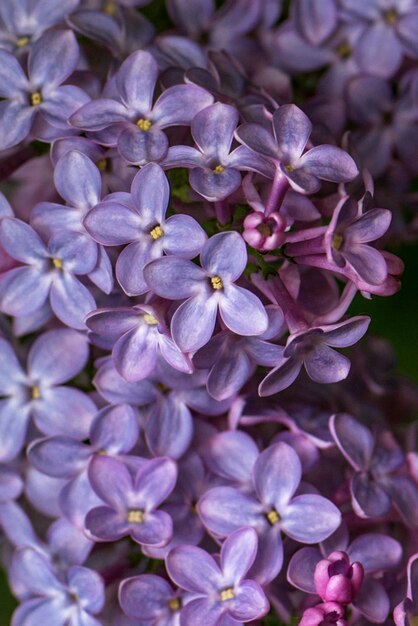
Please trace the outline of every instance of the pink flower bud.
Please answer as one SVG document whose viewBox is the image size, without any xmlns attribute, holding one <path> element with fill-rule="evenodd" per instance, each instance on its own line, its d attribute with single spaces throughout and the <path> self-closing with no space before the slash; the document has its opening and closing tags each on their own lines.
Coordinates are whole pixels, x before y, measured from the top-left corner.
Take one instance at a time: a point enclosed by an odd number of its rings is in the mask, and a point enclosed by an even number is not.
<svg viewBox="0 0 418 626">
<path fill-rule="evenodd" d="M 244 221 L 244 228 L 243 237 L 247 243 L 256 249 L 265 252 L 273 249 L 279 246 L 283 243 L 285 238 L 284 231 L 286 224 L 278 212 L 274 212 L 267 216 L 263 212 L 255 211 L 247 216 Z"/>
<path fill-rule="evenodd" d="M 314 574 L 314 581 L 317 593 L 326 602 L 336 602 L 343 605 L 351 603 L 359 591 L 363 580 L 364 570 L 361 564 L 357 562 L 350 564 L 348 555 L 344 552 L 335 551 L 326 559 L 321 560 L 316 566 Z"/>
</svg>

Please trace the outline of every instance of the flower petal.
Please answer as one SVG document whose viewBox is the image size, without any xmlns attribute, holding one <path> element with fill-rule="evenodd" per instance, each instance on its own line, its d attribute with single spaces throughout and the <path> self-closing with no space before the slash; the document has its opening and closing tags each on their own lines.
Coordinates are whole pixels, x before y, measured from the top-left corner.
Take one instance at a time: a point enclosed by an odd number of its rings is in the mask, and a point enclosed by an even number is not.
<svg viewBox="0 0 418 626">
<path fill-rule="evenodd" d="M 28 356 L 28 371 L 30 376 L 35 380 L 42 381 L 43 384 L 53 385 L 60 384 L 74 377 L 85 365 L 87 361 L 89 353 L 89 349 L 87 340 L 85 336 L 72 330 L 66 329 L 59 329 L 46 332 L 37 339 L 32 346 Z"/>
<path fill-rule="evenodd" d="M 254 481 L 254 485 L 257 495 L 264 505 L 275 508 L 279 513 L 286 508 L 287 504 L 294 494 L 300 483 L 302 472 L 301 464 L 297 454 L 287 443 L 281 442 L 270 446 L 263 451 L 256 460 L 253 471 Z"/>
<path fill-rule="evenodd" d="M 122 100 L 125 105 L 145 115 L 151 110 L 155 86 L 158 75 L 158 67 L 156 62 L 152 55 L 148 52 L 143 50 L 137 50 L 128 57 L 122 64 L 116 74 L 116 85 Z"/>
<path fill-rule="evenodd" d="M 302 543 L 310 544 L 319 542 L 324 540 L 336 530 L 341 522 L 341 514 L 337 507 L 329 500 L 321 496 L 314 494 L 307 494 L 296 497 L 291 501 L 283 512 L 280 524 L 283 531 L 293 539 Z"/>
<path fill-rule="evenodd" d="M 265 308 L 259 298 L 251 292 L 236 285 L 230 285 L 225 287 L 225 296 L 220 299 L 219 304 L 220 315 L 225 325 L 231 330 L 239 335 L 250 336 L 258 335 L 264 333 L 268 327 L 268 317 Z"/>
<path fill-rule="evenodd" d="M 30 52 L 28 62 L 28 70 L 31 82 L 36 88 L 42 87 L 51 93 L 55 88 L 63 83 L 73 72 L 77 64 L 79 56 L 79 48 L 74 33 L 70 30 L 65 31 L 61 30 L 56 31 L 52 30 L 46 32 L 34 45 Z"/>
<path fill-rule="evenodd" d="M 187 300 L 177 309 L 173 316 L 171 323 L 171 330 L 173 339 L 182 352 L 193 352 L 199 349 L 209 341 L 213 333 L 215 325 L 218 305 L 216 300 L 213 296 L 208 298 L 205 292 Z"/>
<path fill-rule="evenodd" d="M 374 446 L 374 439 L 370 430 L 348 414 L 344 413 L 340 413 L 331 417 L 330 422 L 330 431 L 340 450 L 349 462 L 356 470 L 367 469 L 370 463 L 372 457 Z"/>
<path fill-rule="evenodd" d="M 213 558 L 204 549 L 189 545 L 182 545 L 174 548 L 169 554 L 166 560 L 167 570 L 172 580 L 180 587 L 188 591 L 198 594 L 207 595 L 211 592 L 217 591 L 222 580 L 221 573 L 219 568 Z"/>
<path fill-rule="evenodd" d="M 280 159 L 285 163 L 291 163 L 298 159 L 302 153 L 306 145 L 312 130 L 312 125 L 309 119 L 303 111 L 295 105 L 291 104 L 279 106 L 273 116 L 273 122 L 274 130 L 280 154 Z"/>
<path fill-rule="evenodd" d="M 247 573 L 254 561 L 257 554 L 258 539 L 256 531 L 250 527 L 245 527 L 237 530 L 230 534 L 222 545 L 220 557 L 220 562 L 223 575 L 230 585 L 235 584 L 241 581 Z"/>
</svg>

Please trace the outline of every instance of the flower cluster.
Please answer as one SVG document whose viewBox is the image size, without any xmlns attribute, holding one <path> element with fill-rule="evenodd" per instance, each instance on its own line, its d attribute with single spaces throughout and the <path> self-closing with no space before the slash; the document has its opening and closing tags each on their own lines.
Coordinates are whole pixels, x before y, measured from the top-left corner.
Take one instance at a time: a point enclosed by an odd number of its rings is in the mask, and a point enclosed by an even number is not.
<svg viewBox="0 0 418 626">
<path fill-rule="evenodd" d="M 416 0 L 291 0 L 226 0 L 0 0 L 0 464 L 0 530 L 2 562 L 18 604 L 11 626 L 218 626 L 302 624 L 413 624 L 418 615 L 418 456 L 411 407 L 418 407 L 418 393 L 391 371 L 392 355 L 386 343 L 366 336 L 371 317 L 348 312 L 355 297 L 392 296 L 400 287 L 403 262 L 384 247 L 391 241 L 412 239 L 418 221 L 410 216 L 418 167 L 418 5 Z"/>
</svg>

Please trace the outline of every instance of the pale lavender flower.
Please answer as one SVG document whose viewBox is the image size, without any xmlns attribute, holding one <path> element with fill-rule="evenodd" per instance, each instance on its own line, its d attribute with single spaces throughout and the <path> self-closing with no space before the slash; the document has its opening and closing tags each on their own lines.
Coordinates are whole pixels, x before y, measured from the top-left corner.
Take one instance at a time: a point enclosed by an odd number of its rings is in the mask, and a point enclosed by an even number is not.
<svg viewBox="0 0 418 626">
<path fill-rule="evenodd" d="M 168 582 L 159 576 L 148 574 L 137 576 L 123 580 L 119 588 L 119 599 L 121 607 L 126 615 L 137 620 L 141 620 L 141 623 L 146 622 L 155 626 L 180 626 L 179 618 L 183 602 L 182 594 L 174 590 Z"/>
</svg>

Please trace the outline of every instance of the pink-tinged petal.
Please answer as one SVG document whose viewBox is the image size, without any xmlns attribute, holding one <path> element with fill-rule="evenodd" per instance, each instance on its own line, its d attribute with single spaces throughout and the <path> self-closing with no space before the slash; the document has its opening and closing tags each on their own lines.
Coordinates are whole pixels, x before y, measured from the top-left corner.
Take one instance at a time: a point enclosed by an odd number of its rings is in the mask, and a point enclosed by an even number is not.
<svg viewBox="0 0 418 626">
<path fill-rule="evenodd" d="M 196 167 L 192 169 L 189 175 L 189 181 L 192 188 L 203 197 L 212 202 L 224 199 L 238 189 L 241 183 L 241 176 L 238 170 L 228 167 L 219 173 L 207 168 Z"/>
<path fill-rule="evenodd" d="M 170 187 L 166 176 L 162 168 L 158 165 L 154 163 L 149 163 L 138 172 L 132 182 L 131 191 L 132 199 L 139 213 L 149 216 L 150 219 L 155 219 L 156 224 L 160 224 L 164 219 L 168 205 L 170 194 Z"/>
<path fill-rule="evenodd" d="M 95 301 L 89 290 L 78 280 L 71 274 L 67 272 L 63 272 L 52 284 L 50 298 L 51 307 L 58 318 L 67 325 L 73 328 L 83 330 L 85 329 L 84 318 L 96 308 Z"/>
<path fill-rule="evenodd" d="M 153 108 L 152 117 L 160 128 L 178 125 L 189 125 L 198 112 L 212 104 L 213 100 L 213 96 L 204 89 L 195 85 L 175 85 L 166 89 L 158 99 Z"/>
<path fill-rule="evenodd" d="M 352 501 L 353 507 L 357 515 L 363 518 L 377 518 L 382 517 L 387 514 L 392 504 L 391 499 L 386 490 L 379 484 L 370 478 L 368 474 L 359 472 L 353 476 L 351 486 Z"/>
<path fill-rule="evenodd" d="M 135 478 L 135 489 L 141 502 L 140 506 L 144 506 L 146 510 L 156 508 L 167 498 L 174 488 L 177 480 L 177 464 L 169 458 L 163 457 L 148 460 L 139 470 Z"/>
<path fill-rule="evenodd" d="M 152 261 L 144 269 L 144 277 L 150 289 L 163 298 L 170 300 L 183 300 L 196 294 L 197 295 L 205 291 L 207 279 L 205 272 L 199 267 L 192 262 L 172 256 L 174 257 L 166 257 Z"/>
<path fill-rule="evenodd" d="M 218 102 L 209 106 L 195 116 L 192 123 L 191 128 L 192 135 L 196 143 L 205 156 L 216 158 L 222 163 L 227 157 L 230 151 L 235 129 L 239 120 L 239 114 L 235 107 Z"/>
<path fill-rule="evenodd" d="M 259 451 L 253 439 L 246 433 L 242 431 L 227 431 L 214 435 L 207 443 L 204 452 L 204 459 L 206 464 L 212 472 L 231 481 L 236 481 L 245 483 L 250 481 L 254 464 L 259 454 Z"/>
<path fill-rule="evenodd" d="M 201 254 L 201 263 L 205 270 L 212 276 L 218 275 L 224 280 L 232 282 L 236 281 L 241 275 L 246 267 L 247 259 L 246 245 L 242 237 L 236 231 L 226 231 L 212 236 L 206 243 Z"/>
<path fill-rule="evenodd" d="M 388 275 L 388 268 L 385 260 L 381 252 L 367 245 L 361 244 L 353 244 L 344 254 L 347 261 L 354 269 L 362 280 L 372 285 L 380 285 L 384 282 Z"/>
<path fill-rule="evenodd" d="M 291 104 L 279 106 L 273 116 L 273 123 L 276 139 L 280 153 L 280 158 L 286 163 L 292 162 L 300 157 L 306 145 L 312 130 L 312 125 L 309 119 L 303 111 L 295 105 Z"/>
<path fill-rule="evenodd" d="M 348 414 L 344 413 L 340 413 L 331 417 L 329 426 L 332 435 L 340 450 L 351 465 L 357 470 L 365 469 L 368 467 L 372 457 L 374 446 L 374 439 L 370 430 Z"/>
<path fill-rule="evenodd" d="M 104 506 L 93 508 L 87 515 L 85 521 L 85 527 L 92 535 L 101 541 L 115 541 L 127 535 L 129 531 L 129 524 L 127 520 L 127 517 L 120 513 L 116 512 L 111 508 Z"/>
<path fill-rule="evenodd" d="M 153 620 L 155 617 L 174 595 L 174 591 L 167 581 L 159 576 L 148 574 L 144 574 L 123 580 L 119 588 L 119 596 L 121 607 L 128 617 L 146 620 Z"/>
<path fill-rule="evenodd" d="M 395 34 L 394 29 L 387 25 L 383 20 L 380 20 L 368 28 L 366 32 L 360 37 L 355 49 L 355 58 L 361 69 L 366 73 L 384 78 L 390 78 L 397 70 L 401 63 L 403 54 L 401 46 Z"/>
<path fill-rule="evenodd" d="M 235 597 L 228 606 L 228 611 L 235 621 L 251 621 L 262 617 L 268 613 L 270 606 L 268 601 L 261 587 L 254 580 L 244 580 L 239 586 Z"/>
<path fill-rule="evenodd" d="M 29 107 L 17 101 L 11 100 L 0 101 L 0 149 L 3 150 L 16 145 L 28 136 L 32 126 L 37 110 L 35 107 Z"/>
<path fill-rule="evenodd" d="M 205 162 L 204 156 L 196 148 L 189 146 L 173 146 L 168 149 L 167 154 L 161 164 L 166 169 L 176 168 L 179 167 L 192 168 L 198 166 L 204 166 Z"/>
<path fill-rule="evenodd" d="M 103 98 L 87 103 L 74 113 L 69 121 L 71 125 L 84 130 L 96 131 L 104 129 L 113 124 L 124 122 L 130 122 L 130 115 L 128 110 L 120 103 L 114 100 L 107 98 Z"/>
<path fill-rule="evenodd" d="M 264 505 L 275 508 L 279 513 L 286 508 L 287 504 L 294 494 L 300 482 L 302 473 L 301 463 L 297 454 L 288 444 L 281 442 L 270 446 L 263 451 L 256 460 L 253 471 L 254 485 L 257 495 Z"/>
<path fill-rule="evenodd" d="M 258 540 L 256 531 L 250 527 L 239 529 L 230 534 L 223 544 L 221 550 L 220 559 L 220 563 L 223 575 L 231 584 L 240 582 L 245 576 L 256 558 L 257 552 Z"/>
<path fill-rule="evenodd" d="M 22 99 L 22 94 L 29 90 L 29 84 L 24 72 L 18 60 L 8 51 L 1 49 L 0 52 L 0 98 L 15 98 L 20 96 Z"/>
<path fill-rule="evenodd" d="M 331 0 L 323 0 L 320 3 L 315 0 L 298 0 L 294 5 L 296 23 L 299 30 L 310 43 L 317 46 L 327 39 L 333 32 L 337 25 L 338 21 L 338 16 L 336 4 Z"/>
<path fill-rule="evenodd" d="M 133 482 L 130 474 L 126 466 L 120 461 L 109 456 L 99 455 L 94 457 L 89 467 L 89 479 L 94 490 L 98 496 L 108 504 L 117 510 L 126 511 L 128 498 L 133 491 Z"/>
<path fill-rule="evenodd" d="M 334 146 L 322 145 L 313 148 L 306 153 L 301 159 L 298 167 L 302 168 L 314 176 L 324 180 L 335 182 L 345 182 L 353 180 L 358 174 L 357 166 L 351 156 L 343 150 Z"/>
<path fill-rule="evenodd" d="M 54 177 L 55 186 L 59 194 L 72 206 L 83 209 L 89 208 L 94 206 L 100 201 L 101 187 L 101 176 L 97 167 L 88 156 L 78 151 L 70 150 L 63 156 L 58 161 L 55 168 Z"/>
<path fill-rule="evenodd" d="M 123 102 L 127 106 L 145 115 L 151 110 L 155 86 L 158 75 L 158 67 L 156 61 L 148 51 L 138 50 L 128 57 L 123 63 L 116 74 L 116 86 Z"/>
<path fill-rule="evenodd" d="M 151 261 L 154 253 L 158 251 L 153 247 L 151 238 L 143 238 L 138 241 L 133 242 L 123 249 L 118 258 L 116 265 L 116 277 L 123 290 L 128 296 L 140 295 L 149 291 L 149 287 L 144 277 L 143 270 L 147 263 Z"/>
<path fill-rule="evenodd" d="M 222 320 L 227 327 L 234 332 L 240 335 L 249 336 L 258 335 L 264 333 L 268 327 L 268 318 L 264 306 L 257 296 L 248 290 L 234 285 L 225 286 L 225 296 L 220 298 L 219 305 L 219 309 Z"/>
<path fill-rule="evenodd" d="M 398 565 L 401 559 L 403 550 L 401 545 L 396 539 L 380 533 L 366 533 L 354 539 L 354 540 L 347 549 L 347 553 L 350 558 L 350 562 L 360 562 L 364 568 L 365 574 L 372 574 L 394 568 Z"/>
<path fill-rule="evenodd" d="M 332 534 L 338 527 L 341 522 L 341 514 L 337 507 L 329 500 L 321 496 L 314 494 L 306 494 L 294 498 L 288 505 L 283 513 L 280 523 L 281 529 L 289 536 L 293 539 L 302 543 L 312 544 L 322 541 Z"/>
<path fill-rule="evenodd" d="M 164 225 L 164 238 L 163 242 L 164 250 L 167 254 L 172 254 L 181 258 L 193 258 L 199 254 L 207 240 L 207 236 L 205 232 L 195 219 L 187 215 L 180 214 L 174 215 L 167 220 Z"/>
<path fill-rule="evenodd" d="M 22 221 L 14 218 L 5 218 L 1 220 L 0 233 L 0 237 L 3 248 L 15 259 L 23 263 L 35 263 L 47 258 L 48 254 L 44 244 L 39 236 L 29 225 Z"/>
<path fill-rule="evenodd" d="M 83 368 L 87 361 L 89 354 L 89 348 L 87 338 L 83 335 L 72 330 L 64 329 L 60 329 L 47 332 L 40 336 L 33 344 L 28 357 L 28 372 L 33 380 L 42 381 L 43 384 L 53 385 L 60 384 L 72 378 Z"/>
<path fill-rule="evenodd" d="M 88 213 L 83 222 L 86 229 L 93 239 L 99 243 L 108 246 L 119 245 L 128 243 L 137 239 L 140 232 L 140 218 L 134 210 L 118 202 L 108 200 L 98 204 Z"/>
<path fill-rule="evenodd" d="M 143 522 L 138 524 L 132 523 L 130 525 L 129 533 L 136 542 L 142 545 L 159 547 L 163 547 L 169 543 L 173 537 L 173 523 L 171 517 L 164 511 L 159 510 L 151 513 L 147 513 Z"/>
<path fill-rule="evenodd" d="M 355 317 L 340 323 L 324 328 L 326 336 L 326 344 L 333 347 L 345 347 L 353 345 L 359 341 L 363 337 L 367 330 L 370 323 L 370 318 L 366 316 L 357 316 Z"/>
<path fill-rule="evenodd" d="M 129 126 L 122 131 L 118 137 L 117 144 L 120 155 L 129 163 L 140 165 L 144 165 L 150 162 L 156 161 L 161 161 L 166 155 L 168 150 L 169 144 L 167 136 L 160 128 L 156 127 L 152 128 L 148 131 L 144 131 L 135 126 Z"/>
<path fill-rule="evenodd" d="M 0 461 L 7 462 L 15 458 L 21 450 L 24 444 L 30 415 L 29 411 L 30 407 L 19 406 L 14 399 L 4 399 L 0 401 Z"/>
<path fill-rule="evenodd" d="M 238 127 L 238 128 L 235 132 L 235 136 L 239 142 L 245 145 L 253 151 L 265 156 L 274 160 L 280 160 L 280 153 L 276 142 L 272 134 L 267 131 L 264 127 L 258 124 L 246 123 Z"/>
<path fill-rule="evenodd" d="M 112 355 L 115 366 L 118 371 L 125 380 L 133 382 L 147 378 L 154 369 L 157 361 L 158 351 L 155 338 L 149 336 L 147 326 L 144 324 L 137 329 L 126 333 L 118 339 L 113 348 Z"/>
<path fill-rule="evenodd" d="M 392 212 L 386 209 L 372 209 L 362 215 L 351 224 L 346 231 L 346 236 L 348 236 L 357 243 L 367 243 L 378 239 L 384 235 L 388 229 L 392 218 Z"/>
<path fill-rule="evenodd" d="M 283 358 L 281 363 L 268 374 L 262 381 L 259 386 L 258 390 L 260 397 L 263 397 L 275 394 L 287 388 L 295 381 L 298 376 L 302 366 L 301 360 L 292 357 L 290 358 Z"/>
<path fill-rule="evenodd" d="M 202 293 L 187 300 L 177 309 L 173 316 L 171 323 L 171 330 L 173 339 L 182 352 L 193 352 L 199 349 L 209 341 L 214 331 L 217 313 L 217 301 L 213 296 L 208 298 L 207 293 Z"/>
<path fill-rule="evenodd" d="M 257 528 L 262 517 L 263 511 L 262 505 L 258 502 L 254 498 L 241 493 L 236 489 L 229 487 L 216 487 L 206 492 L 200 499 L 198 505 L 199 516 L 205 526 L 213 533 L 218 536 L 226 536 L 238 529 L 244 526 L 252 526 Z"/>
<path fill-rule="evenodd" d="M 287 580 L 295 587 L 307 593 L 316 594 L 316 588 L 314 582 L 314 574 L 316 566 L 323 558 L 320 552 L 317 548 L 304 547 L 296 552 L 292 557 L 289 563 L 287 574 Z M 356 559 L 351 559 L 352 561 Z"/>
<path fill-rule="evenodd" d="M 175 547 L 169 554 L 166 560 L 166 566 L 171 579 L 180 587 L 188 591 L 199 594 L 207 595 L 211 592 L 216 592 L 222 582 L 222 577 L 220 569 L 212 557 L 206 551 L 194 546 L 186 545 Z"/>
<path fill-rule="evenodd" d="M 347 377 L 351 366 L 349 359 L 324 344 L 320 344 L 305 357 L 304 365 L 310 378 L 316 382 L 323 383 L 332 383 L 340 381 Z"/>
<path fill-rule="evenodd" d="M 2 311 L 10 315 L 17 316 L 26 316 L 36 312 L 43 306 L 48 296 L 51 285 L 51 276 L 44 274 L 41 270 L 36 267 L 20 267 L 9 271 L 0 278 L 0 307 Z"/>
<path fill-rule="evenodd" d="M 31 82 L 36 88 L 43 87 L 48 91 L 53 91 L 57 86 L 62 84 L 73 72 L 77 64 L 79 56 L 79 49 L 75 35 L 71 30 L 64 31 L 60 30 L 56 31 L 52 30 L 46 32 L 34 45 L 30 52 L 28 62 L 28 69 Z"/>
<path fill-rule="evenodd" d="M 182 608 L 181 615 L 182 626 L 196 626 L 203 618 L 205 626 L 217 626 L 218 624 L 224 626 L 230 626 L 230 624 L 221 623 L 220 620 L 223 608 L 220 602 L 214 602 L 212 599 L 207 598 L 195 599 L 189 602 Z"/>
<path fill-rule="evenodd" d="M 371 623 L 383 623 L 387 619 L 390 608 L 390 600 L 382 584 L 377 580 L 367 577 L 364 580 L 360 590 L 356 598 L 354 599 L 353 604 Z"/>
</svg>

